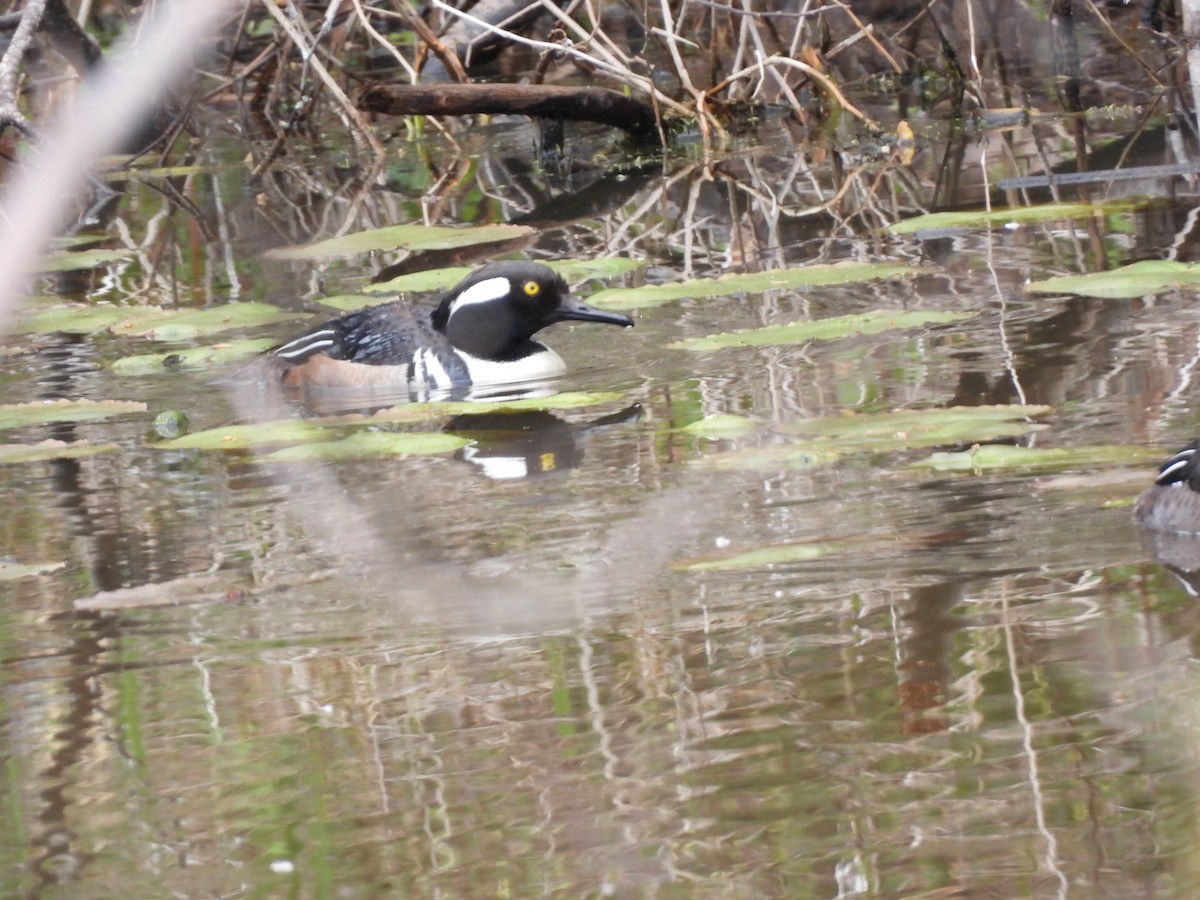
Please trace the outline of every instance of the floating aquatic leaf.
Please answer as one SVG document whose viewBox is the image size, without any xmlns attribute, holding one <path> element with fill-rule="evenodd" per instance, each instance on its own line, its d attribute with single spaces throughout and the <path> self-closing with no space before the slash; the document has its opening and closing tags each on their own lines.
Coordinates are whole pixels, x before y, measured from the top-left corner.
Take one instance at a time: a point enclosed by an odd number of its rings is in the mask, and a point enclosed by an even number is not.
<svg viewBox="0 0 1200 900">
<path fill-rule="evenodd" d="M 17 464 L 55 459 L 88 457 L 118 450 L 119 446 L 115 443 L 95 444 L 85 441 L 81 441 L 69 443 L 57 440 L 48 440 L 35 444 L 0 444 L 0 465 Z"/>
<path fill-rule="evenodd" d="M 415 403 L 405 403 L 384 409 L 370 416 L 360 415 L 345 416 L 319 420 L 326 423 L 383 422 L 413 423 L 433 420 L 454 415 L 511 412 L 578 409 L 621 400 L 621 395 L 614 392 L 564 392 L 545 397 L 534 397 L 509 400 L 483 401 L 439 401 Z"/>
<path fill-rule="evenodd" d="M 942 471 L 986 471 L 1020 469 L 1025 470 L 1048 470 L 1078 467 L 1123 465 L 1156 462 L 1161 454 L 1141 447 L 1119 446 L 1096 446 L 1072 448 L 1029 448 L 1006 445 L 986 445 L 960 452 L 938 452 L 923 460 L 913 462 L 911 466 Z"/>
<path fill-rule="evenodd" d="M 98 420 L 114 416 L 147 411 L 146 403 L 131 401 L 61 400 L 38 401 L 16 404 L 0 405 L 0 430 L 57 422 L 78 422 Z"/>
<path fill-rule="evenodd" d="M 73 304 L 58 304 L 51 306 L 37 305 L 24 310 L 18 320 L 17 330 L 26 333 L 43 333 L 60 332 L 70 334 L 87 334 L 105 330 L 129 316 L 136 307 L 117 307 L 109 305 Z"/>
<path fill-rule="evenodd" d="M 13 580 L 53 572 L 65 567 L 65 561 L 50 561 L 27 563 L 22 563 L 0 560 L 0 582 Z"/>
<path fill-rule="evenodd" d="M 913 266 L 889 264 L 841 262 L 751 273 L 732 274 L 713 279 L 698 279 L 671 284 L 653 285 L 634 288 L 616 288 L 600 291 L 590 296 L 588 302 L 601 308 L 623 310 L 651 307 L 682 299 L 724 296 L 737 293 L 760 293 L 768 290 L 854 283 L 893 277 L 908 277 L 922 273 L 922 269 Z"/>
<path fill-rule="evenodd" d="M 698 436 L 715 439 L 722 439 L 748 435 L 757 430 L 758 426 L 754 420 L 744 416 L 729 414 L 713 414 L 677 429 L 682 432 Z"/>
<path fill-rule="evenodd" d="M 1145 260 L 1109 271 L 1070 276 L 1059 276 L 1028 284 L 1028 290 L 1043 293 L 1067 293 L 1109 299 L 1132 299 L 1175 289 L 1195 289 L 1200 286 L 1200 265 L 1169 260 Z"/>
<path fill-rule="evenodd" d="M 326 461 L 388 456 L 430 455 L 452 452 L 466 445 L 469 441 L 458 436 L 437 432 L 396 432 L 362 431 L 342 439 L 303 444 L 270 453 L 262 458 L 268 461 L 288 462 L 305 461 Z"/>
<path fill-rule="evenodd" d="M 273 249 L 263 255 L 271 259 L 299 260 L 358 255 L 375 251 L 452 249 L 506 240 L 536 233 L 532 227 L 516 225 L 487 225 L 470 228 L 429 226 L 418 224 L 408 224 L 373 229 L 309 244 Z"/>
<path fill-rule="evenodd" d="M 443 291 L 455 285 L 475 269 L 470 266 L 460 266 L 405 274 L 387 281 L 367 286 L 365 290 L 372 293 L 383 293 L 426 292 Z M 613 257 L 590 260 L 556 260 L 543 263 L 560 274 L 570 283 L 596 278 L 605 279 L 625 274 L 642 266 L 644 262 L 622 257 Z"/>
<path fill-rule="evenodd" d="M 885 413 L 840 415 L 801 420 L 780 426 L 779 432 L 834 441 L 840 450 L 865 448 L 875 450 L 891 450 L 968 441 L 980 441 L 1019 436 L 1044 427 L 1028 420 L 1046 416 L 1054 410 L 1048 406 L 1029 406 L 1007 405 L 894 411 Z"/>
<path fill-rule="evenodd" d="M 1106 493 L 1119 492 L 1126 493 L 1125 501 L 1132 503 L 1132 497 L 1127 493 L 1138 491 L 1146 486 L 1150 479 L 1150 475 L 1144 467 L 1129 466 L 1101 472 L 1095 471 L 1048 476 L 1040 479 L 1031 485 L 1036 491 L 1081 493 L 1098 492 Z"/>
<path fill-rule="evenodd" d="M 80 251 L 56 252 L 45 255 L 39 261 L 38 270 L 43 273 L 63 272 L 89 269 L 131 257 L 134 251 L 129 249 L 90 249 Z"/>
<path fill-rule="evenodd" d="M 328 430 L 298 419 L 287 419 L 268 422 L 225 426 L 197 432 L 177 438 L 156 443 L 151 446 L 160 449 L 240 450 L 277 444 L 311 442 L 321 440 L 328 436 Z"/>
<path fill-rule="evenodd" d="M 165 310 L 147 307 L 109 327 L 114 334 L 138 336 L 163 341 L 178 341 L 233 329 L 246 329 L 296 318 L 298 314 L 285 311 L 270 304 L 255 302 L 236 302 L 198 310 Z"/>
<path fill-rule="evenodd" d="M 363 290 L 375 294 L 385 293 L 389 295 L 386 299 L 394 299 L 394 295 L 402 293 L 417 293 L 443 291 L 455 285 L 474 270 L 472 266 L 456 266 L 439 269 L 407 273 L 383 282 L 367 285 Z M 380 302 L 378 298 L 374 298 L 373 302 Z"/>
<path fill-rule="evenodd" d="M 791 543 L 757 548 L 746 551 L 679 562 L 672 565 L 672 569 L 695 572 L 750 569 L 767 566 L 810 561 L 845 550 L 844 546 L 833 543 Z"/>
<path fill-rule="evenodd" d="M 605 257 L 586 260 L 561 260 L 548 263 L 552 269 L 562 275 L 564 279 L 571 283 L 590 279 L 608 279 L 627 274 L 644 266 L 646 262 L 626 257 Z"/>
<path fill-rule="evenodd" d="M 209 346 L 183 349 L 162 353 L 127 356 L 117 360 L 112 365 L 113 371 L 122 375 L 148 375 L 187 369 L 200 369 L 217 367 L 255 355 L 272 346 L 275 342 L 269 339 L 227 341 Z"/>
<path fill-rule="evenodd" d="M 532 397 L 483 401 L 463 401 L 447 404 L 456 407 L 455 413 L 525 411 L 538 410 L 565 410 L 581 408 L 622 400 L 622 395 L 616 392 L 575 392 L 567 391 L 544 397 Z"/>
<path fill-rule="evenodd" d="M 77 599 L 74 604 L 75 609 L 90 611 L 149 608 L 225 600 L 227 592 L 216 576 L 204 575 L 189 575 L 170 581 L 145 584 L 96 593 L 90 597 Z"/>
<path fill-rule="evenodd" d="M 747 470 L 808 469 L 821 467 L 834 463 L 841 457 L 836 450 L 805 444 L 774 444 L 704 455 L 694 460 L 692 464 L 724 470 L 736 469 Z"/>
<path fill-rule="evenodd" d="M 876 310 L 870 312 L 833 318 L 717 334 L 674 342 L 666 346 L 675 349 L 703 352 L 735 347 L 751 347 L 802 343 L 812 340 L 830 340 L 852 336 L 876 334 L 885 331 L 951 323 L 972 317 L 970 313 L 927 311 Z"/>
<path fill-rule="evenodd" d="M 1128 209 L 1133 204 L 1123 201 L 1103 204 L 1071 203 L 1055 203 L 1023 207 L 1014 207 L 929 213 L 900 221 L 887 226 L 885 231 L 895 234 L 912 234 L 923 231 L 962 230 L 989 227 L 1001 227 L 1012 224 L 1032 224 L 1072 219 L 1088 218 L 1095 215 L 1103 215 Z"/>
<path fill-rule="evenodd" d="M 25 333 L 62 332 L 72 334 L 85 334 L 107 329 L 117 334 L 139 336 L 160 340 L 183 340 L 231 329 L 250 328 L 296 318 L 301 314 L 288 312 L 267 303 L 232 303 L 200 310 L 188 309 L 166 310 L 158 306 L 135 307 L 121 307 L 81 304 L 67 304 L 46 308 L 36 308 L 21 317 L 18 328 Z"/>
</svg>

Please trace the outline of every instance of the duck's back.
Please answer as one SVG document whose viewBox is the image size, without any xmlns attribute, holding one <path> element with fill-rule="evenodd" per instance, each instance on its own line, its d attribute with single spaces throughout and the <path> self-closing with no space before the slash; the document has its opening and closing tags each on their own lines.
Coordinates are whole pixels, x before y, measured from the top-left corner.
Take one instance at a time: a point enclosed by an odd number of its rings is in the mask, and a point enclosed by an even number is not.
<svg viewBox="0 0 1200 900">
<path fill-rule="evenodd" d="M 447 388 L 470 383 L 467 368 L 444 335 L 433 327 L 428 312 L 398 301 L 366 308 L 327 322 L 273 349 L 269 355 L 285 365 L 284 381 L 293 385 L 335 386 L 414 385 Z"/>
</svg>

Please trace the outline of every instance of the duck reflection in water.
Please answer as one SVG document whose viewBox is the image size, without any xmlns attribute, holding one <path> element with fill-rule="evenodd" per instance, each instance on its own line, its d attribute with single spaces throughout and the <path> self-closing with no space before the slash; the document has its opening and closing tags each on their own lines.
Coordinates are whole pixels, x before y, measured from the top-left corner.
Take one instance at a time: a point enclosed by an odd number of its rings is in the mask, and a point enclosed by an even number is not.
<svg viewBox="0 0 1200 900">
<path fill-rule="evenodd" d="M 502 412 L 458 415 L 449 420 L 443 430 L 469 439 L 471 443 L 456 454 L 456 458 L 478 466 L 491 479 L 512 479 L 544 475 L 575 468 L 582 462 L 587 438 L 599 430 L 637 420 L 643 411 L 639 404 L 633 404 L 617 412 L 585 422 L 573 423 L 547 411 Z"/>
</svg>

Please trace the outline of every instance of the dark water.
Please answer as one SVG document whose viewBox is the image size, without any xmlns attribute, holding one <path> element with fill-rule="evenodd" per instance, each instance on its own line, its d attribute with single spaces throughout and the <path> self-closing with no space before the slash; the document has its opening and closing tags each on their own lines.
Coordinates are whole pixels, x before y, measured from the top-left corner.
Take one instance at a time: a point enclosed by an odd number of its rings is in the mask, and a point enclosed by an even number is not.
<svg viewBox="0 0 1200 900">
<path fill-rule="evenodd" d="M 59 397 L 145 401 L 147 410 L 97 422 L 7 429 L 4 442 L 115 441 L 119 449 L 95 457 L 0 466 L 0 546 L 9 563 L 43 564 L 40 573 L 0 579 L 0 718 L 4 780 L 2 893 L 35 896 L 885 896 L 1193 896 L 1200 887 L 1197 848 L 1198 629 L 1195 600 L 1142 543 L 1127 509 L 1157 458 L 1200 432 L 1192 397 L 1200 319 L 1190 290 L 1120 301 L 1028 293 L 1026 281 L 1166 256 L 1191 261 L 1186 184 L 1170 204 L 1163 186 L 1110 217 L 894 236 L 878 229 L 921 208 L 950 148 L 965 160 L 952 204 L 982 207 L 979 160 L 999 168 L 1040 137 L 1030 125 L 965 135 L 932 128 L 911 166 L 883 152 L 796 151 L 792 129 L 781 121 L 712 166 L 684 160 L 618 174 L 547 178 L 523 161 L 533 133 L 505 122 L 463 141 L 459 184 L 434 190 L 439 169 L 409 144 L 355 208 L 352 184 L 315 197 L 298 169 L 285 169 L 257 195 L 244 191 L 239 148 L 214 146 L 185 186 L 216 230 L 208 237 L 150 186 L 132 186 L 107 240 L 133 255 L 42 291 L 121 304 L 216 305 L 234 297 L 314 311 L 321 296 L 354 289 L 402 255 L 300 264 L 266 261 L 258 251 L 335 230 L 401 222 L 533 221 L 539 234 L 507 252 L 534 259 L 632 257 L 647 262 L 625 285 L 840 260 L 909 262 L 924 272 L 909 279 L 679 301 L 638 311 L 633 331 L 562 327 L 547 337 L 573 368 L 561 387 L 618 394 L 600 406 L 509 421 L 459 421 L 474 444 L 459 454 L 315 464 L 266 463 L 249 454 L 156 449 L 155 414 L 178 408 L 200 429 L 239 419 L 244 397 L 211 384 L 211 372 L 116 376 L 112 361 L 157 345 L 114 335 L 15 337 L 0 364 L 5 404 Z M 996 402 L 1051 405 L 1043 427 L 1015 441 L 1039 448 L 1125 447 L 1112 461 L 990 472 L 939 473 L 913 467 L 936 448 L 852 450 L 837 458 L 751 459 L 736 453 L 787 442 L 786 426 L 818 416 Z M 693 354 L 665 346 L 686 337 L 883 308 L 971 313 L 958 323 L 804 344 Z M 753 432 L 727 440 L 696 437 L 679 428 L 718 413 L 749 418 Z M 738 552 L 785 547 L 785 560 L 705 568 Z M 297 327 L 283 323 L 254 333 L 281 340 Z M 326 186 L 338 165 L 313 161 Z M 843 199 L 812 213 L 849 180 Z"/>
</svg>

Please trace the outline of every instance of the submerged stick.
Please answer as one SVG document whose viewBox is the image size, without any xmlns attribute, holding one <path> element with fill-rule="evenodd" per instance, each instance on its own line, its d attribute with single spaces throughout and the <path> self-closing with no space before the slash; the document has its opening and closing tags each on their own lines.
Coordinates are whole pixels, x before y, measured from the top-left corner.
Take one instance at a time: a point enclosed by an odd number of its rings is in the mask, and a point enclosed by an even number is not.
<svg viewBox="0 0 1200 900">
<path fill-rule="evenodd" d="M 1006 178 L 998 181 L 995 186 L 1001 190 L 1033 188 L 1060 185 L 1073 185 L 1160 178 L 1188 175 L 1200 174 L 1200 162 L 1189 162 L 1079 172 L 1055 173 Z"/>
<path fill-rule="evenodd" d="M 589 121 L 620 128 L 641 139 L 658 134 L 653 108 L 641 101 L 605 88 L 501 84 L 455 84 L 409 85 L 374 84 L 368 87 L 358 98 L 358 107 L 364 111 L 400 115 L 432 115 L 513 114 L 581 121 Z"/>
</svg>

